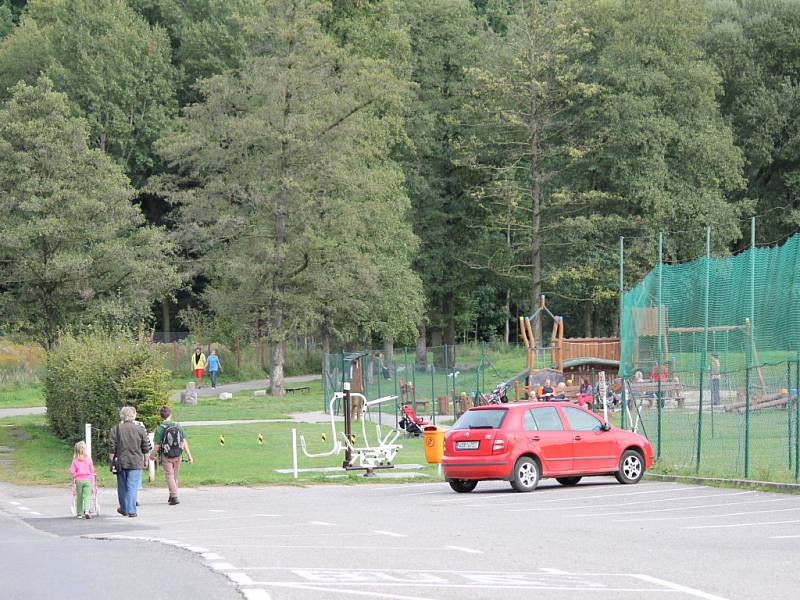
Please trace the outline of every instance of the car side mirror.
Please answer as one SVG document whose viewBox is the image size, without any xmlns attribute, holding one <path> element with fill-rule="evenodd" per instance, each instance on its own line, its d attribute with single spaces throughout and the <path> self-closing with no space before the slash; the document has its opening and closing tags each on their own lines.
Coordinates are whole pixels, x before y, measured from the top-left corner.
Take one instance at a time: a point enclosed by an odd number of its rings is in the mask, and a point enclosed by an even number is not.
<svg viewBox="0 0 800 600">
<path fill-rule="evenodd" d="M 603 422 L 601 426 L 601 430 L 604 431 L 610 431 L 611 429 L 611 427 L 609 423 L 605 422 Z"/>
</svg>

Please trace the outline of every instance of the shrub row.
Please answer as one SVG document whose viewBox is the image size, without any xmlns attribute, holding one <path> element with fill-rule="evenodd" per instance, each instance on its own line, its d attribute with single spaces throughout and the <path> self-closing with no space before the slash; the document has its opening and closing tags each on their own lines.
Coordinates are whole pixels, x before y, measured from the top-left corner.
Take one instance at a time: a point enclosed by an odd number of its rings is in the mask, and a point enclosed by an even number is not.
<svg viewBox="0 0 800 600">
<path fill-rule="evenodd" d="M 136 408 L 140 419 L 151 432 L 160 421 L 158 410 L 168 399 L 169 372 L 163 368 L 160 356 L 145 342 L 125 333 L 92 332 L 77 336 L 64 334 L 48 359 L 45 392 L 48 419 L 53 430 L 58 437 L 70 443 L 84 438 L 84 423 L 91 423 L 94 431 L 92 448 L 94 457 L 102 460 L 107 458 L 108 431 L 119 421 L 119 409 L 128 404 Z"/>
</svg>

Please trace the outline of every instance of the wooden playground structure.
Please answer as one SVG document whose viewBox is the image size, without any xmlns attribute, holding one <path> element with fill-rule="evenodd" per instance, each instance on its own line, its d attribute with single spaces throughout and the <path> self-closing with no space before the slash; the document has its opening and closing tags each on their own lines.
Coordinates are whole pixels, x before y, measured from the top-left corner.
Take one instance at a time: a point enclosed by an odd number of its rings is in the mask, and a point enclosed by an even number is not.
<svg viewBox="0 0 800 600">
<path fill-rule="evenodd" d="M 537 372 L 544 372 L 559 377 L 568 377 L 575 380 L 582 376 L 587 376 L 590 369 L 597 368 L 614 372 L 619 369 L 620 349 L 620 338 L 565 338 L 564 317 L 555 315 L 547 308 L 544 294 L 536 311 L 532 316 L 519 316 L 519 332 L 526 349 L 526 373 L 524 385 L 515 384 L 515 395 L 527 395 L 535 388 L 534 377 Z M 545 312 L 553 321 L 549 346 L 537 346 L 531 323 L 537 316 Z M 536 364 L 549 359 L 549 365 L 545 367 Z"/>
</svg>

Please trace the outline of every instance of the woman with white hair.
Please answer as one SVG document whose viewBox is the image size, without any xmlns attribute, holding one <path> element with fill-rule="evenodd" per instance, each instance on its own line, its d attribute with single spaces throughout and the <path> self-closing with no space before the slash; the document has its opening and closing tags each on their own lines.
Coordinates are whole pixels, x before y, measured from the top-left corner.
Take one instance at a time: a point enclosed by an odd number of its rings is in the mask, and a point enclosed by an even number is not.
<svg viewBox="0 0 800 600">
<path fill-rule="evenodd" d="M 146 457 L 152 448 L 145 428 L 135 423 L 136 411 L 132 406 L 125 406 L 120 411 L 121 422 L 111 430 L 109 441 L 109 459 L 113 470 L 116 466 L 117 486 L 119 505 L 117 512 L 124 516 L 136 517 L 136 497 L 141 478 L 141 471 L 144 467 Z"/>
</svg>

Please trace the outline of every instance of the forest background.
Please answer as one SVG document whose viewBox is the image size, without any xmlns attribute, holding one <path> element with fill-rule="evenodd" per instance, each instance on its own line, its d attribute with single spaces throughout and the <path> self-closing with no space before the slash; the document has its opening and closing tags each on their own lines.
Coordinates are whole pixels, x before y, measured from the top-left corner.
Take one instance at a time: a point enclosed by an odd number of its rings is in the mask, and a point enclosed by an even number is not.
<svg viewBox="0 0 800 600">
<path fill-rule="evenodd" d="M 626 285 L 632 285 L 656 263 L 657 233 L 665 231 L 665 260 L 676 263 L 704 253 L 705 225 L 712 225 L 715 255 L 739 251 L 750 216 L 758 217 L 758 243 L 778 242 L 800 226 L 800 0 L 30 0 L 0 0 L 0 278 L 0 330 L 33 339 L 52 351 L 62 332 L 97 327 L 187 329 L 199 338 L 231 345 L 258 337 L 268 339 L 273 393 L 281 394 L 286 340 L 312 336 L 326 352 L 339 347 L 417 345 L 418 350 L 468 339 L 514 341 L 514 316 L 530 313 L 543 292 L 553 313 L 565 315 L 570 335 L 612 335 L 618 326 L 618 239 L 625 237 Z"/>
</svg>

